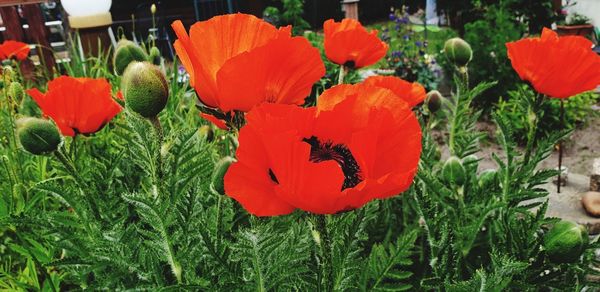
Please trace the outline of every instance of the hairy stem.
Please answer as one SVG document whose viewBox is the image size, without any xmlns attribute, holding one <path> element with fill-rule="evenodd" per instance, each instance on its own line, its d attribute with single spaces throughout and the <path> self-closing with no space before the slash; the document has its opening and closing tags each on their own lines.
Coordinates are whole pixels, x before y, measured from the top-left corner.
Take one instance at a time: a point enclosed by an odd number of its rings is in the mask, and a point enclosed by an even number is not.
<svg viewBox="0 0 600 292">
<path fill-rule="evenodd" d="M 164 134 L 163 129 L 157 116 L 156 116 L 149 118 L 149 119 L 156 133 L 158 140 L 158 152 L 156 158 L 157 159 L 156 164 L 156 175 L 158 179 L 159 183 L 162 180 L 163 176 L 162 158 L 161 151 L 164 139 Z"/>
<path fill-rule="evenodd" d="M 317 262 L 320 272 L 320 285 L 323 291 L 333 291 L 333 267 L 332 256 L 331 239 L 327 227 L 326 215 L 313 215 L 313 225 L 314 223 L 312 234 L 316 245 L 319 250 L 317 253 Z"/>
<path fill-rule="evenodd" d="M 344 65 L 340 65 L 338 80 L 337 84 L 343 84 L 344 82 L 345 77 L 347 72 L 346 71 L 347 69 Z"/>
<path fill-rule="evenodd" d="M 85 195 L 85 192 L 90 190 L 90 189 L 86 182 L 82 179 L 74 165 L 72 161 L 70 161 L 66 154 L 65 155 L 60 148 L 54 152 L 55 157 L 61 162 L 69 174 L 75 181 L 79 187 L 82 193 L 83 197 L 88 204 L 90 211 L 94 216 L 96 220 L 101 221 L 101 216 L 96 203 L 93 198 L 93 197 Z"/>
<path fill-rule="evenodd" d="M 563 142 L 561 138 L 558 145 L 559 149 L 558 164 L 558 170 L 559 172 L 557 180 L 557 193 L 561 193 L 562 174 L 562 170 L 563 150 Z M 564 127 L 564 100 L 560 98 L 560 123 L 561 127 Z"/>
<path fill-rule="evenodd" d="M 537 131 L 539 120 L 538 112 L 540 108 L 543 101 L 544 97 L 543 95 L 537 94 L 536 99 L 531 109 L 530 115 L 533 115 L 533 117 L 528 117 L 529 121 L 528 122 L 528 128 L 529 126 L 527 140 L 526 151 L 524 159 L 524 165 L 528 164 L 534 147 L 537 139 Z"/>
</svg>

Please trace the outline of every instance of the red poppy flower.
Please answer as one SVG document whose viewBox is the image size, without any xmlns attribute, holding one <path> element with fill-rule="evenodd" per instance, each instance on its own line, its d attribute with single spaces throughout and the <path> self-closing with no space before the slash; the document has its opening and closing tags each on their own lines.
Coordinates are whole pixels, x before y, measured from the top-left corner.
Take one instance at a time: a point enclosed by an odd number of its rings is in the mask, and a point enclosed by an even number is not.
<svg viewBox="0 0 600 292">
<path fill-rule="evenodd" d="M 223 130 L 228 130 L 228 127 L 226 123 L 222 120 L 212 115 L 204 113 L 200 113 L 200 116 L 204 119 L 212 123 L 217 127 Z"/>
<path fill-rule="evenodd" d="M 178 38 L 174 45 L 178 55 L 189 74 L 191 84 L 196 90 L 203 104 L 227 112 L 234 110 L 248 111 L 256 105 L 265 102 L 292 104 L 303 104 L 305 99 L 310 93 L 313 84 L 325 74 L 325 69 L 318 50 L 310 45 L 306 38 L 290 36 L 290 27 L 278 29 L 266 22 L 251 15 L 241 14 L 232 14 L 214 17 L 210 20 L 196 23 L 192 26 L 188 35 L 181 21 L 175 21 L 172 26 Z"/>
<path fill-rule="evenodd" d="M 0 57 L 3 59 L 15 58 L 21 62 L 27 58 L 30 51 L 30 47 L 26 44 L 21 42 L 10 40 L 8 40 L 0 45 Z"/>
<path fill-rule="evenodd" d="M 325 33 L 324 43 L 325 53 L 328 59 L 337 64 L 344 65 L 353 68 L 360 68 L 375 64 L 386 55 L 388 49 L 388 45 L 377 37 L 377 30 L 373 30 L 369 33 L 357 20 L 351 19 L 343 19 L 339 24 L 331 19 L 324 22 L 324 35 Z"/>
<path fill-rule="evenodd" d="M 412 83 L 396 77 L 392 76 L 371 76 L 364 81 L 364 83 L 378 87 L 386 88 L 390 90 L 396 95 L 404 100 L 411 108 L 423 102 L 426 96 L 426 91 L 424 87 L 420 84 L 416 82 Z"/>
<path fill-rule="evenodd" d="M 390 90 L 365 84 L 352 85 L 340 85 L 327 90 L 320 96 L 316 107 L 304 108 L 288 105 L 264 104 L 247 113 L 247 124 L 241 129 L 239 139 L 240 145 L 236 153 L 238 161 L 231 166 L 225 177 L 225 189 L 227 194 L 242 204 L 247 211 L 258 216 L 271 216 L 288 214 L 297 209 L 320 214 L 331 214 L 360 207 L 371 200 L 390 197 L 405 191 L 411 184 L 416 172 L 421 150 L 421 133 L 418 121 L 408 105 Z"/>
<path fill-rule="evenodd" d="M 507 43 L 508 55 L 515 70 L 519 75 L 521 79 L 530 82 L 537 92 L 556 98 L 567 98 L 596 88 L 600 83 L 600 57 L 592 51 L 592 42 L 583 37 L 577 36 L 569 36 L 559 37 L 556 32 L 545 28 L 542 33 L 541 37 L 524 39 L 514 42 Z"/>
<path fill-rule="evenodd" d="M 97 132 L 117 114 L 122 110 L 122 107 L 112 98 L 111 87 L 107 80 L 103 79 L 77 78 L 62 76 L 48 82 L 48 91 L 44 94 L 37 89 L 29 89 L 27 92 L 36 102 L 42 110 L 44 115 L 53 119 L 61 131 L 63 135 L 70 136 L 75 136 L 75 134 L 89 134 Z"/>
</svg>

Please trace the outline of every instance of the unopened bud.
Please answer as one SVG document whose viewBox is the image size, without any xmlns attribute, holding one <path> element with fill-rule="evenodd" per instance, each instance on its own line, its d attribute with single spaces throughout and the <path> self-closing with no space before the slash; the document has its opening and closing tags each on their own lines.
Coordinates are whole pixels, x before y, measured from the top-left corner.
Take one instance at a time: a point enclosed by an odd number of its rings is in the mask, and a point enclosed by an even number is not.
<svg viewBox="0 0 600 292">
<path fill-rule="evenodd" d="M 133 42 L 125 39 L 123 39 L 118 42 L 113 61 L 115 72 L 119 75 L 123 74 L 129 64 L 135 61 L 146 61 L 148 57 L 145 53 L 142 48 Z"/>
<path fill-rule="evenodd" d="M 426 101 L 425 101 L 427 108 L 431 113 L 435 113 L 436 112 L 441 108 L 442 104 L 443 97 L 441 93 L 440 92 L 436 90 L 431 90 L 427 95 Z"/>
<path fill-rule="evenodd" d="M 58 129 L 54 123 L 48 120 L 36 118 L 23 118 L 17 121 L 17 134 L 22 147 L 27 151 L 35 155 L 40 155 L 50 153 L 58 149 L 58 147 L 62 140 L 61 136 Z"/>
<path fill-rule="evenodd" d="M 471 47 L 467 42 L 460 38 L 453 38 L 446 41 L 444 48 L 444 52 L 446 57 L 458 67 L 464 67 L 472 60 L 473 54 Z"/>
<path fill-rule="evenodd" d="M 212 189 L 219 194 L 223 195 L 225 194 L 224 185 L 224 177 L 231 164 L 235 162 L 234 158 L 227 156 L 219 161 L 215 166 L 214 172 L 212 176 L 211 185 Z"/>
<path fill-rule="evenodd" d="M 149 118 L 157 116 L 164 108 L 167 102 L 169 93 L 166 79 L 162 72 L 157 67 L 150 63 L 146 62 L 134 62 L 128 66 L 123 75 L 121 86 L 125 101 L 128 108 L 144 117 Z"/>
</svg>

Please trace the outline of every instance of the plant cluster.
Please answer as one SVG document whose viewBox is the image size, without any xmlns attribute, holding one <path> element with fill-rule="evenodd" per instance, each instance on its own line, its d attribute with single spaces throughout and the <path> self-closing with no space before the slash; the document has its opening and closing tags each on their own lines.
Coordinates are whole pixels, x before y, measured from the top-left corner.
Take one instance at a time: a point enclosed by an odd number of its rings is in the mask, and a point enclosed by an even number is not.
<svg viewBox="0 0 600 292">
<path fill-rule="evenodd" d="M 376 76 L 352 85 L 357 68 L 373 65 L 386 55 L 387 45 L 355 20 L 327 21 L 322 53 L 308 41 L 247 14 L 224 15 L 196 25 L 202 29 L 187 31 L 180 21 L 172 24 L 178 38 L 174 45 L 189 78 L 181 78 L 177 61 L 170 68 L 134 58 L 140 47 L 130 42 L 113 61 L 125 69 L 109 69 L 106 56 L 73 60 L 61 70 L 71 76 L 58 77 L 36 89 L 24 90 L 22 77 L 10 66 L 3 67 L 0 106 L 0 289 L 23 291 L 91 290 L 264 291 L 387 291 L 391 290 L 484 291 L 584 290 L 595 285 L 588 276 L 599 276 L 595 251 L 600 245 L 590 241 L 583 226 L 546 216 L 548 191 L 540 187 L 557 172 L 537 167 L 569 131 L 538 132 L 540 109 L 552 102 L 548 97 L 560 97 L 563 88 L 536 82 L 541 79 L 524 74 L 557 74 L 558 70 L 541 70 L 552 64 L 518 62 L 528 54 L 528 39 L 511 44 L 513 66 L 540 94 L 525 94 L 513 102 L 533 117 L 527 124 L 527 147 L 518 149 L 515 123 L 507 110 L 493 110 L 501 152 L 493 153 L 496 169 L 479 170 L 480 134 L 474 127 L 482 112 L 473 108 L 474 101 L 496 84 L 484 82 L 473 86 L 468 67 L 474 56 L 470 45 L 459 38 L 446 43 L 443 53 L 452 65 L 455 88 L 448 99 L 434 91 L 426 95 L 423 85 L 390 76 Z M 449 158 L 441 158 L 441 145 L 431 136 L 431 126 L 442 121 L 447 125 Z M 573 45 L 546 32 L 542 45 L 560 48 Z M 316 84 L 338 83 L 317 94 L 314 101 L 306 100 Z M 588 90 L 587 84 L 569 82 L 566 88 L 577 93 Z M 596 62 L 584 46 L 578 48 L 581 57 Z M 581 69 L 578 74 L 592 78 L 594 71 Z M 327 66 L 320 61 L 323 56 L 331 60 Z M 240 41 L 238 35 L 255 36 Z"/>
<path fill-rule="evenodd" d="M 388 43 L 391 48 L 386 59 L 386 63 L 384 68 L 388 68 L 394 70 L 394 75 L 406 80 L 423 84 L 429 90 L 436 89 L 441 77 L 441 69 L 437 64 L 435 55 L 428 52 L 429 41 L 425 37 L 425 30 L 439 31 L 439 28 L 423 27 L 419 26 L 419 31 L 416 30 L 414 25 L 410 23 L 409 18 L 408 7 L 403 6 L 399 9 L 393 9 L 389 16 L 390 24 L 382 27 L 382 31 L 381 38 Z"/>
<path fill-rule="evenodd" d="M 264 10 L 262 15 L 264 20 L 276 26 L 282 26 L 291 25 L 293 30 L 294 35 L 302 35 L 304 31 L 310 28 L 310 24 L 302 17 L 304 13 L 304 0 L 281 0 L 282 9 L 283 13 L 279 8 L 273 6 L 269 6 Z"/>
</svg>

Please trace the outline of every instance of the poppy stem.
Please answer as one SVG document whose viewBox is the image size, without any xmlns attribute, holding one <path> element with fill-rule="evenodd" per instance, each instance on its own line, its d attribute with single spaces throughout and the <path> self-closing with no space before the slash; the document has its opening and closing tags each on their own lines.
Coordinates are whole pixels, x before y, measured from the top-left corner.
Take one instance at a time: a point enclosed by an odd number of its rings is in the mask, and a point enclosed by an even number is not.
<svg viewBox="0 0 600 292">
<path fill-rule="evenodd" d="M 344 81 L 346 73 L 346 66 L 342 65 L 340 65 L 338 80 L 338 85 L 344 83 Z"/>
<path fill-rule="evenodd" d="M 333 291 L 333 275 L 331 239 L 327 227 L 326 215 L 321 215 L 315 214 L 313 217 L 313 227 L 312 234 L 316 245 L 319 250 L 316 254 L 317 256 L 317 264 L 320 269 L 320 284 L 323 289 L 318 289 L 324 291 Z"/>
<path fill-rule="evenodd" d="M 528 122 L 529 129 L 527 139 L 526 152 L 524 158 L 524 164 L 529 163 L 530 158 L 537 139 L 537 130 L 539 122 L 538 112 L 540 107 L 542 104 L 544 99 L 544 95 L 536 94 L 535 100 L 528 118 Z"/>
<path fill-rule="evenodd" d="M 160 123 L 158 116 L 156 116 L 149 118 L 149 119 L 156 133 L 158 140 L 158 151 L 156 159 L 157 159 L 156 171 L 157 175 L 159 181 L 162 180 L 163 175 L 162 164 L 162 158 L 161 149 L 163 144 L 164 138 L 164 134 L 163 129 Z"/>
<path fill-rule="evenodd" d="M 557 180 L 557 193 L 560 193 L 562 180 L 562 176 L 563 172 L 562 169 L 563 149 L 562 139 L 561 139 L 558 144 L 559 151 L 558 162 L 558 170 L 559 172 Z M 560 125 L 564 127 L 564 100 L 560 98 Z"/>
<path fill-rule="evenodd" d="M 82 195 L 88 203 L 88 207 L 93 215 L 97 221 L 101 221 L 101 216 L 99 212 L 97 205 L 92 196 L 85 196 L 86 190 L 90 190 L 90 188 L 80 175 L 75 166 L 73 162 L 69 159 L 67 154 L 63 153 L 62 148 L 60 148 L 54 152 L 55 157 L 61 162 L 69 174 L 75 181 L 79 187 Z"/>
</svg>

